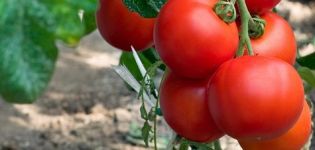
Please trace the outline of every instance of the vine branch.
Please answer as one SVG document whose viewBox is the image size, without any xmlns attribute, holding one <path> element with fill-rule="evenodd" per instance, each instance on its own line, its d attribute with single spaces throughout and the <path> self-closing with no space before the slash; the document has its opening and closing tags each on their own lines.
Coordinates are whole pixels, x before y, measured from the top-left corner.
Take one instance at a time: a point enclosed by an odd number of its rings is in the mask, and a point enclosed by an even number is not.
<svg viewBox="0 0 315 150">
<path fill-rule="evenodd" d="M 241 24 L 240 41 L 237 53 L 237 57 L 243 56 L 244 52 L 244 46 L 246 46 L 248 51 L 248 54 L 252 56 L 254 55 L 253 49 L 252 48 L 250 39 L 248 31 L 249 31 L 249 23 L 254 24 L 255 24 L 253 19 L 252 18 L 248 10 L 246 5 L 245 0 L 237 0 L 240 13 L 241 19 Z"/>
</svg>

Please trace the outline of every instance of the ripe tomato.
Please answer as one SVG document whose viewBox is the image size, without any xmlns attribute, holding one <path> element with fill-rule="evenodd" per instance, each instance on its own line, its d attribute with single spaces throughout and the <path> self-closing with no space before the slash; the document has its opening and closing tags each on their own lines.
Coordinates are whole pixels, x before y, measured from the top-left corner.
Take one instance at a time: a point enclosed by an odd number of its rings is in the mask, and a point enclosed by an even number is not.
<svg viewBox="0 0 315 150">
<path fill-rule="evenodd" d="M 198 142 L 209 142 L 216 139 L 221 137 L 223 134 L 216 126 L 208 110 L 207 103 L 206 92 L 207 80 L 192 80 L 182 79 L 176 76 L 172 73 L 167 73 L 165 76 L 160 89 L 160 99 L 161 109 L 164 117 L 166 121 L 173 130 L 178 134 L 190 140 Z"/>
<path fill-rule="evenodd" d="M 276 137 L 282 134 L 290 129 L 299 117 L 303 107 L 304 93 L 302 81 L 294 68 L 287 63 L 279 59 L 269 57 L 257 56 L 245 56 L 225 62 L 217 71 L 210 82 L 208 92 L 209 98 L 208 104 L 213 118 L 220 129 L 227 134 L 237 139 L 252 138 L 262 138 L 264 139 Z"/>
<path fill-rule="evenodd" d="M 150 47 L 153 41 L 153 30 L 155 19 L 149 19 L 143 18 L 138 14 L 134 12 L 130 12 L 127 7 L 123 4 L 122 0 L 100 0 L 100 7 L 96 14 L 96 19 L 99 31 L 103 38 L 110 44 L 115 47 L 126 51 L 130 51 L 132 46 L 137 50 L 143 50 Z"/>
<path fill-rule="evenodd" d="M 256 14 L 262 14 L 268 11 L 269 11 L 277 5 L 280 1 L 281 0 L 245 0 L 246 3 L 249 11 L 251 12 L 249 13 Z"/>
<path fill-rule="evenodd" d="M 238 31 L 235 23 L 227 24 L 218 17 L 212 9 L 217 0 L 171 0 L 166 3 L 159 14 L 155 27 L 154 34 L 154 41 L 157 51 L 161 58 L 174 73 L 183 77 L 196 78 L 205 78 L 212 74 L 219 65 L 228 60 L 233 58 L 237 48 L 239 39 L 238 38 Z"/>
<path fill-rule="evenodd" d="M 239 141 L 240 144 L 244 150 L 299 150 L 305 145 L 308 140 L 311 133 L 311 114 L 310 109 L 307 103 L 305 101 L 304 103 L 304 107 L 302 113 L 299 118 L 298 120 L 292 128 L 287 132 L 279 137 L 273 139 L 267 140 L 251 140 Z"/>
<path fill-rule="evenodd" d="M 296 52 L 297 47 L 295 39 L 294 33 L 289 24 L 281 17 L 275 13 L 271 12 L 268 12 L 261 16 L 261 17 L 266 21 L 265 32 L 260 38 L 256 39 L 251 39 L 252 46 L 255 53 L 257 55 L 276 57 L 285 61 L 293 65 L 295 62 L 296 55 L 297 51 Z"/>
</svg>

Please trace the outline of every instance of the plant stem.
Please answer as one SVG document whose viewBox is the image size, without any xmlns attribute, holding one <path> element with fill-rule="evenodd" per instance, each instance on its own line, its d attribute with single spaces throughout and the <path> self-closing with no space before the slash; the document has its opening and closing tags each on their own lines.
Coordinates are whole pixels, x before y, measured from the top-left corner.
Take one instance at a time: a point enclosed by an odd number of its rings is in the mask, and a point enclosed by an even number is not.
<svg viewBox="0 0 315 150">
<path fill-rule="evenodd" d="M 157 98 L 154 110 L 155 111 L 154 116 L 154 130 L 153 128 L 154 132 L 153 130 L 154 134 L 154 149 L 157 150 L 158 150 L 157 143 L 157 113 L 159 104 L 159 100 Z"/>
<path fill-rule="evenodd" d="M 241 36 L 239 45 L 237 53 L 237 57 L 243 56 L 244 52 L 244 45 L 246 45 L 248 52 L 249 55 L 253 56 L 254 54 L 251 44 L 250 38 L 248 32 L 249 28 L 249 24 L 250 22 L 253 23 L 253 21 L 249 12 L 246 5 L 245 0 L 237 0 L 240 13 L 241 19 L 241 29 L 240 36 Z"/>
</svg>

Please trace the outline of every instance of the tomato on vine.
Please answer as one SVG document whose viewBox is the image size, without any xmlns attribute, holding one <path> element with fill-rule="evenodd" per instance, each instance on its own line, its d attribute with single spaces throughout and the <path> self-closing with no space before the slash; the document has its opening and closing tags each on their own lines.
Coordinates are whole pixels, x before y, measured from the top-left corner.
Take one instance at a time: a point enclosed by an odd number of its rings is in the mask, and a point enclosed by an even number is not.
<svg viewBox="0 0 315 150">
<path fill-rule="evenodd" d="M 217 16 L 213 10 L 215 4 L 217 0 L 172 0 L 167 2 L 161 10 L 156 23 L 154 33 L 154 42 L 158 53 L 167 66 L 178 76 L 190 78 L 205 78 L 210 76 L 220 64 L 234 57 L 239 41 L 237 28 L 235 22 L 228 24 L 223 21 Z"/>
<path fill-rule="evenodd" d="M 165 74 L 165 76 L 161 84 L 160 93 L 160 100 L 161 108 L 164 118 L 169 125 L 176 133 L 185 138 L 193 141 L 202 142 L 210 142 L 217 139 L 224 135 L 216 126 L 208 110 L 206 92 L 207 80 L 193 80 L 183 79 L 177 76 L 171 72 Z"/>
<path fill-rule="evenodd" d="M 210 82 L 208 92 L 208 105 L 213 118 L 219 128 L 227 134 L 237 139 L 258 138 L 262 138 L 264 139 L 276 137 L 284 133 L 291 128 L 298 118 L 303 108 L 304 92 L 303 83 L 295 69 L 287 63 L 279 59 L 260 56 L 244 56 L 226 62 L 217 70 Z"/>
<path fill-rule="evenodd" d="M 297 122 L 295 124 L 289 131 L 282 135 L 273 139 L 267 140 L 259 140 L 255 139 L 240 141 L 239 142 L 241 146 L 244 150 L 298 150 L 303 148 L 303 147 L 307 142 L 310 136 L 312 128 L 311 125 L 311 114 L 310 109 L 306 101 L 305 100 L 302 113 L 299 118 Z"/>
<path fill-rule="evenodd" d="M 132 46 L 137 50 L 144 50 L 152 46 L 153 40 L 153 30 L 155 19 L 151 19 L 143 18 L 138 14 L 134 12 L 129 11 L 127 7 L 124 5 L 122 0 L 100 0 L 99 6 L 100 5 L 99 9 L 96 14 L 96 18 L 99 31 L 103 38 L 110 44 L 115 47 L 125 51 L 130 51 Z"/>
<path fill-rule="evenodd" d="M 255 55 L 267 56 L 274 57 L 281 59 L 289 63 L 290 64 L 294 65 L 296 57 L 297 49 L 297 45 L 295 39 L 294 33 L 288 22 L 275 13 L 271 12 L 268 12 L 261 16 L 261 18 L 265 20 L 265 30 L 262 36 L 258 38 L 252 38 L 251 41 L 252 47 L 254 51 Z"/>
</svg>

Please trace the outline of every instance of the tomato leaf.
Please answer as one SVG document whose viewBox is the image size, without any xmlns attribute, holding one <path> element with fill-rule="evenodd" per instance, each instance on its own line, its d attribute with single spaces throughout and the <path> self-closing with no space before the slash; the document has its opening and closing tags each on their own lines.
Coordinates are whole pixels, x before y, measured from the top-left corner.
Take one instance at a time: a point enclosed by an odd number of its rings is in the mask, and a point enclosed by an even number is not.
<svg viewBox="0 0 315 150">
<path fill-rule="evenodd" d="M 0 3 L 0 27 L 0 61 L 0 92 L 4 99 L 10 102 L 21 103 L 31 103 L 40 95 L 47 85 L 51 77 L 53 72 L 58 51 L 55 45 L 54 35 L 48 27 L 52 25 L 50 20 L 48 8 L 36 1 L 3 0 Z"/>
<path fill-rule="evenodd" d="M 152 64 L 155 63 L 155 62 L 160 60 L 160 58 L 155 49 L 154 48 L 150 48 L 140 53 L 143 54 Z"/>
<path fill-rule="evenodd" d="M 184 142 L 180 144 L 179 150 L 188 150 L 189 146 L 190 145 L 186 142 Z"/>
<path fill-rule="evenodd" d="M 305 67 L 300 67 L 299 66 L 298 71 L 302 79 L 306 82 L 311 86 L 314 88 L 315 88 L 315 75 L 309 68 Z"/>
<path fill-rule="evenodd" d="M 48 1 L 44 3 L 51 12 L 52 20 L 55 24 L 54 28 L 56 37 L 71 46 L 75 46 L 80 41 L 81 37 L 93 31 L 96 27 L 95 20 L 95 13 L 97 5 L 97 0 L 85 0 L 79 3 L 75 0 L 71 0 L 57 1 L 58 0 L 51 1 L 45 0 Z M 80 13 L 81 11 L 82 18 L 80 18 Z"/>
<path fill-rule="evenodd" d="M 139 69 L 132 53 L 128 52 L 123 52 L 120 57 L 120 65 L 124 65 L 130 71 L 133 76 L 137 81 L 141 81 L 143 78 L 141 73 Z M 138 53 L 138 55 L 145 68 L 147 69 L 149 68 L 151 64 L 149 60 L 141 53 Z"/>
<path fill-rule="evenodd" d="M 141 118 L 145 120 L 148 120 L 148 114 L 145 107 L 144 103 L 143 102 L 140 108 Z"/>
<path fill-rule="evenodd" d="M 77 0 L 71 0 L 72 3 L 71 4 L 75 6 L 79 12 L 82 11 L 82 21 L 84 25 L 84 34 L 83 36 L 90 33 L 96 29 L 96 19 L 95 15 L 97 7 L 98 1 L 99 0 L 86 0 L 78 2 Z"/>
<path fill-rule="evenodd" d="M 139 93 L 143 90 L 140 89 L 142 89 L 140 83 L 136 80 L 128 69 L 124 66 L 118 66 L 114 67 L 115 72 L 125 81 L 128 85 L 138 93 Z M 148 95 L 144 93 L 143 95 L 143 99 L 146 100 L 147 103 L 151 106 L 153 106 L 154 105 L 152 101 L 150 99 Z"/>
<path fill-rule="evenodd" d="M 149 146 L 149 137 L 152 127 L 148 122 L 149 121 L 146 121 L 143 126 L 142 129 L 142 136 L 144 140 L 146 146 Z"/>
<path fill-rule="evenodd" d="M 307 67 L 311 69 L 315 69 L 315 62 L 314 64 L 315 60 L 315 52 L 311 54 L 304 57 L 302 57 L 298 59 L 297 60 L 298 63 L 302 66 Z"/>
<path fill-rule="evenodd" d="M 202 143 L 190 141 L 185 139 L 181 139 L 180 142 L 180 149 L 183 145 L 183 149 L 185 150 L 184 147 L 185 149 L 187 144 L 189 146 L 193 148 L 191 149 L 204 150 L 221 150 L 221 147 L 219 142 L 217 141 L 216 141 L 213 143 Z"/>
<path fill-rule="evenodd" d="M 0 93 L 6 101 L 16 103 L 30 103 L 37 99 L 47 86 L 52 76 L 55 67 L 55 63 L 58 55 L 58 51 L 55 43 L 57 38 L 70 45 L 77 44 L 81 37 L 87 34 L 96 28 L 95 23 L 87 23 L 88 19 L 93 21 L 96 8 L 96 0 L 87 0 L 79 3 L 74 0 L 66 0 L 62 1 L 56 0 L 32 0 L 28 1 L 12 0 L 0 0 L 0 49 Z M 80 19 L 79 12 L 83 11 L 84 18 Z"/>
<path fill-rule="evenodd" d="M 139 13 L 142 16 L 146 18 L 155 18 L 158 14 L 161 8 L 166 2 L 166 0 L 123 0 L 123 1 L 125 4 L 131 11 Z"/>
</svg>

